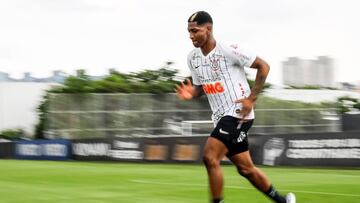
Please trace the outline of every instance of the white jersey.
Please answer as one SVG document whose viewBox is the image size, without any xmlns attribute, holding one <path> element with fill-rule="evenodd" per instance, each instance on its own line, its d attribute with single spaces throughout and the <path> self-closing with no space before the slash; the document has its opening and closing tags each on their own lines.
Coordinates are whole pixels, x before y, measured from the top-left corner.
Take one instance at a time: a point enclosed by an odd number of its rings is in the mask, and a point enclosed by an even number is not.
<svg viewBox="0 0 360 203">
<path fill-rule="evenodd" d="M 199 47 L 191 51 L 188 56 L 188 65 L 191 71 L 194 86 L 195 85 L 201 85 L 208 99 L 213 113 L 212 118 L 215 124 L 219 121 L 221 117 L 228 115 L 239 118 L 243 116 L 235 112 L 242 109 L 242 105 L 233 101 L 245 98 L 249 96 L 251 92 L 249 85 L 246 78 L 244 67 L 250 67 L 255 60 L 257 56 L 240 49 L 237 45 L 226 46 L 217 42 L 215 48 L 206 56 L 204 56 Z M 251 113 L 245 119 L 254 119 L 254 110 L 252 109 Z"/>
</svg>

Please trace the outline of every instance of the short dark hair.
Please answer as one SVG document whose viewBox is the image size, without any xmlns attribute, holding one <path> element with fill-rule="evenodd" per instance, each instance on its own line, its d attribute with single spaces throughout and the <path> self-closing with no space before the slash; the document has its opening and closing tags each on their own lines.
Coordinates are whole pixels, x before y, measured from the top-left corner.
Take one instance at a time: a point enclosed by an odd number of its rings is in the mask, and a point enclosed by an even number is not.
<svg viewBox="0 0 360 203">
<path fill-rule="evenodd" d="M 204 23 L 209 23 L 213 24 L 213 22 L 212 18 L 209 13 L 208 13 L 204 11 L 199 11 L 194 13 L 189 17 L 188 22 L 195 22 L 199 25 L 206 24 Z"/>
</svg>

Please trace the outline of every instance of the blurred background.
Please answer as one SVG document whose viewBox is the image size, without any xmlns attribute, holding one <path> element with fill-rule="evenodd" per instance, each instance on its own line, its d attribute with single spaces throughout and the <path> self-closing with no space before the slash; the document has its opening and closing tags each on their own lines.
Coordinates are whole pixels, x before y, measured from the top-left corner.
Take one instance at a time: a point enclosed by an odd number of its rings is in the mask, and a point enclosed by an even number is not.
<svg viewBox="0 0 360 203">
<path fill-rule="evenodd" d="M 0 130 L 20 129 L 27 138 L 58 137 L 71 138 L 85 134 L 90 137 L 113 135 L 130 135 L 126 129 L 137 128 L 130 136 L 180 134 L 179 123 L 188 120 L 209 120 L 210 111 L 205 100 L 183 103 L 171 95 L 173 84 L 190 75 L 186 62 L 187 53 L 193 48 L 188 36 L 186 21 L 189 15 L 198 10 L 206 10 L 214 17 L 214 37 L 225 44 L 235 43 L 256 53 L 270 63 L 271 70 L 267 81 L 268 85 L 257 107 L 257 126 L 253 130 L 257 132 L 292 132 L 314 131 L 341 131 L 341 114 L 346 111 L 357 112 L 360 82 L 355 53 L 359 52 L 359 26 L 354 26 L 357 22 L 356 2 L 351 0 L 311 1 L 225 1 L 184 1 L 168 2 L 164 0 L 119 2 L 111 0 L 102 1 L 90 0 L 60 1 L 56 0 L 10 1 L 1 1 L 0 12 L 0 24 L 3 30 L 0 34 Z M 86 99 L 79 100 L 77 93 L 90 93 Z M 255 71 L 247 69 L 250 81 L 254 79 Z M 207 123 L 196 123 L 202 127 L 212 127 Z M 292 101 L 284 104 L 277 100 Z"/>
<path fill-rule="evenodd" d="M 360 87 L 359 71 L 355 54 L 359 52 L 359 26 L 354 26 L 359 18 L 355 1 L 324 0 L 316 1 L 231 1 L 182 1 L 170 2 L 163 0 L 144 1 L 140 0 L 122 2 L 111 0 L 102 1 L 90 0 L 60 1 L 56 0 L 4 1 L 0 3 L 0 24 L 2 28 L 0 35 L 0 136 L 4 142 L 13 140 L 64 139 L 68 140 L 87 139 L 199 137 L 207 137 L 213 126 L 210 118 L 211 112 L 206 98 L 186 102 L 178 100 L 174 94 L 174 87 L 190 75 L 186 62 L 187 53 L 193 48 L 187 32 L 187 19 L 194 11 L 207 10 L 214 18 L 214 37 L 219 41 L 230 44 L 235 43 L 254 52 L 269 62 L 271 69 L 266 86 L 256 106 L 256 121 L 251 133 L 260 137 L 264 135 L 281 136 L 292 134 L 302 134 L 326 136 L 330 134 L 345 137 L 347 132 L 359 131 Z M 254 70 L 247 69 L 247 74 L 251 85 L 255 76 Z"/>
<path fill-rule="evenodd" d="M 265 86 L 256 106 L 256 120 L 250 132 L 251 153 L 256 164 L 269 166 L 334 167 L 360 167 L 360 71 L 355 54 L 360 52 L 360 29 L 357 22 L 360 17 L 355 0 L 323 0 L 313 1 L 277 0 L 273 1 L 257 0 L 229 0 L 225 1 L 201 0 L 166 1 L 162 0 L 136 0 L 132 1 L 98 0 L 1 0 L 0 5 L 0 104 L 0 158 L 10 159 L 63 160 L 102 160 L 183 163 L 201 163 L 202 145 L 214 126 L 210 120 L 211 112 L 206 97 L 186 102 L 178 99 L 174 93 L 174 86 L 190 76 L 186 62 L 187 54 L 193 48 L 187 30 L 187 19 L 194 12 L 200 10 L 208 11 L 214 19 L 214 37 L 227 45 L 235 43 L 257 54 L 270 64 L 271 70 Z M 255 74 L 254 70 L 246 69 L 249 83 L 253 85 Z"/>
</svg>

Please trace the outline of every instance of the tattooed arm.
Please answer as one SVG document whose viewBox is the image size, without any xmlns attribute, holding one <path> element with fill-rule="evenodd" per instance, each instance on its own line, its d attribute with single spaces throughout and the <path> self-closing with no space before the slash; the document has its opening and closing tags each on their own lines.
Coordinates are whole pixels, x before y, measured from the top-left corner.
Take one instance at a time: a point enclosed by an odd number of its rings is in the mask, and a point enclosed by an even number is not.
<svg viewBox="0 0 360 203">
<path fill-rule="evenodd" d="M 247 98 L 254 101 L 256 101 L 258 95 L 261 91 L 263 88 L 266 79 L 270 69 L 269 65 L 263 60 L 261 58 L 257 57 L 251 66 L 251 68 L 257 69 L 257 72 L 254 85 L 251 90 L 251 95 Z"/>
<path fill-rule="evenodd" d="M 269 72 L 270 68 L 269 66 L 265 61 L 258 57 L 256 57 L 255 61 L 252 63 L 251 68 L 257 69 L 257 71 L 254 85 L 251 90 L 251 94 L 247 98 L 235 101 L 238 103 L 242 103 L 243 107 L 241 111 L 241 114 L 245 117 L 250 113 L 255 104 L 255 102 L 263 87 L 265 83 L 265 81 Z"/>
</svg>

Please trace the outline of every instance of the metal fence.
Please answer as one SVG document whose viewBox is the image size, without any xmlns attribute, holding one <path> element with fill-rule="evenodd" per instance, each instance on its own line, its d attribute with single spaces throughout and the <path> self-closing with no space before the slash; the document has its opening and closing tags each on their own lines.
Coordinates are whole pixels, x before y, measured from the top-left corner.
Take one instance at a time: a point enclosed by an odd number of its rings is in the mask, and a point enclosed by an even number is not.
<svg viewBox="0 0 360 203">
<path fill-rule="evenodd" d="M 46 116 L 47 118 L 45 134 L 48 138 L 67 138 L 72 139 L 76 138 L 123 137 L 169 136 L 173 136 L 197 134 L 202 134 L 207 135 L 213 126 L 210 120 L 211 112 L 206 97 L 190 101 L 182 101 L 176 98 L 175 94 L 164 94 L 160 95 L 150 94 L 51 94 L 49 100 L 49 110 Z M 260 133 L 317 132 L 334 132 L 339 131 L 341 122 L 334 108 L 301 108 L 291 109 L 282 107 L 267 109 L 263 106 L 255 110 L 256 114 L 256 120 L 251 132 Z"/>
</svg>

